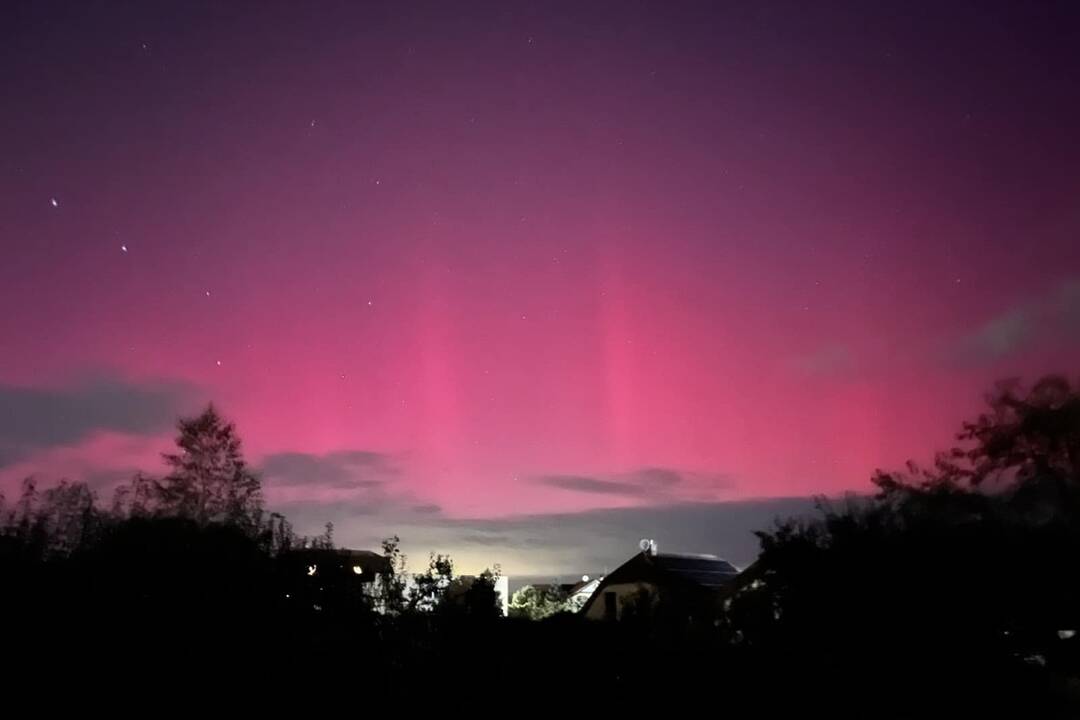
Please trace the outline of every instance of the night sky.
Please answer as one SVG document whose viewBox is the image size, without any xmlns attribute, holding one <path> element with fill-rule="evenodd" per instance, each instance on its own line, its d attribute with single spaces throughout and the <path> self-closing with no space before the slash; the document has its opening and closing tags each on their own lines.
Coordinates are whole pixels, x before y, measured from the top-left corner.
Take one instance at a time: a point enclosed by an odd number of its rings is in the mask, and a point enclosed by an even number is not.
<svg viewBox="0 0 1080 720">
<path fill-rule="evenodd" d="M 5 2 L 0 11 L 0 481 L 9 498 L 26 475 L 87 480 L 104 496 L 136 469 L 158 470 L 177 417 L 213 400 L 239 427 L 250 461 L 262 471 L 269 503 L 310 533 L 333 519 L 341 543 L 364 548 L 394 530 L 414 557 L 449 550 L 467 571 L 497 561 L 510 573 L 597 571 L 631 554 L 643 534 L 668 549 L 718 553 L 745 564 L 756 547 L 749 532 L 813 494 L 868 490 L 872 470 L 929 458 L 976 409 L 995 379 L 1080 368 L 1080 7 L 1075 3 L 720 3 L 396 3 Z"/>
</svg>

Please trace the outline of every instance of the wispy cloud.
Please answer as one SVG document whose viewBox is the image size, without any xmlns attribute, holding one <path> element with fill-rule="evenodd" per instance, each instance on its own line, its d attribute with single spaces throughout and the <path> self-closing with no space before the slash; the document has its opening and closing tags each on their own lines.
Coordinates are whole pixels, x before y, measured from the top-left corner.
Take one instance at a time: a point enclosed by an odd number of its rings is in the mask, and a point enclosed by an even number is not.
<svg viewBox="0 0 1080 720">
<path fill-rule="evenodd" d="M 1072 279 L 1036 298 L 1005 309 L 986 320 L 973 330 L 959 338 L 953 350 L 954 357 L 965 363 L 989 363 L 1033 349 L 1052 341 L 1075 337 L 1080 329 L 1080 279 Z"/>
<path fill-rule="evenodd" d="M 1063 284 L 1059 290 L 1056 299 L 1056 305 L 1065 329 L 1071 332 L 1080 332 L 1080 277 Z"/>
<path fill-rule="evenodd" d="M 391 456 L 383 453 L 363 450 L 351 450 L 320 455 L 300 452 L 283 452 L 266 456 L 258 468 L 267 484 L 281 487 L 292 486 L 333 488 L 338 489 L 361 488 L 373 488 L 398 475 L 399 471 Z"/>
<path fill-rule="evenodd" d="M 724 474 L 705 474 L 684 472 L 669 468 L 647 467 L 632 472 L 598 476 L 563 474 L 544 475 L 533 478 L 533 482 L 555 489 L 580 493 L 646 500 L 652 502 L 669 502 L 689 494 L 696 494 L 702 491 L 712 492 L 731 489 L 732 479 Z"/>
<path fill-rule="evenodd" d="M 466 572 L 499 562 L 508 574 L 547 574 L 573 576 L 613 569 L 636 552 L 640 538 L 655 538 L 663 552 L 715 553 L 742 567 L 751 563 L 759 551 L 755 530 L 769 529 L 777 518 L 807 515 L 815 511 L 813 498 L 780 498 L 724 502 L 688 503 L 591 510 L 573 513 L 544 514 L 485 519 L 458 519 L 445 517 L 423 522 L 399 522 L 394 531 L 400 535 L 407 550 L 416 558 L 424 558 L 431 549 L 450 552 Z M 349 541 L 373 543 L 372 526 L 366 525 L 354 537 L 344 532 L 342 538 Z"/>
<path fill-rule="evenodd" d="M 327 520 L 335 524 L 337 542 L 346 547 L 377 549 L 382 538 L 398 534 L 414 568 L 422 565 L 430 551 L 450 553 L 461 572 L 474 572 L 498 563 L 508 575 L 551 573 L 570 576 L 612 569 L 632 555 L 641 537 L 656 538 L 663 551 L 716 553 L 744 566 L 755 558 L 758 546 L 754 531 L 770 527 L 774 518 L 811 512 L 814 504 L 810 497 L 736 501 L 688 500 L 704 484 L 716 488 L 732 482 L 727 476 L 690 473 L 662 467 L 647 467 L 633 472 L 598 475 L 547 475 L 533 481 L 563 492 L 580 492 L 635 500 L 634 506 L 490 518 L 464 518 L 449 516 L 435 505 L 398 493 L 392 481 L 376 487 L 342 491 L 323 497 L 298 496 L 293 502 L 270 505 L 285 512 L 300 533 L 319 533 Z"/>
<path fill-rule="evenodd" d="M 850 375 L 855 368 L 854 355 L 846 345 L 835 344 L 823 347 L 812 353 L 795 358 L 794 363 L 794 368 L 805 375 L 830 377 Z"/>
<path fill-rule="evenodd" d="M 961 354 L 966 358 L 978 361 L 982 360 L 991 361 L 1007 356 L 1020 349 L 1033 337 L 1033 320 L 1030 310 L 1015 308 L 991 319 L 962 340 Z"/>
<path fill-rule="evenodd" d="M 636 483 L 621 481 L 600 479 L 586 476 L 566 475 L 549 475 L 536 478 L 537 483 L 558 489 L 593 494 L 629 496 L 642 496 L 651 493 L 653 489 Z"/>
<path fill-rule="evenodd" d="M 182 412 L 191 407 L 196 393 L 195 388 L 185 383 L 173 381 L 132 381 L 109 375 L 103 375 L 58 388 L 25 387 L 0 385 L 0 467 L 11 464 L 35 452 L 78 443 L 97 433 L 108 432 L 147 436 L 158 434 L 171 427 Z"/>
<path fill-rule="evenodd" d="M 369 516 L 375 513 L 404 512 L 419 502 L 395 482 L 401 476 L 401 468 L 393 455 L 365 449 L 354 449 L 321 454 L 290 451 L 268 455 L 255 467 L 261 476 L 266 496 L 272 505 L 305 518 L 333 506 L 336 512 L 354 516 Z"/>
</svg>

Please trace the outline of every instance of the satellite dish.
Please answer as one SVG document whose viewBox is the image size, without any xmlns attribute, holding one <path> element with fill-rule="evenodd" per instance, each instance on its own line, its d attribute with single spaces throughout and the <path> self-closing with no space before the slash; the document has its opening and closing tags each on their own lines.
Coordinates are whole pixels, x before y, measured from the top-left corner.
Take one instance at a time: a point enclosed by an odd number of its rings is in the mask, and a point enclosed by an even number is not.
<svg viewBox="0 0 1080 720">
<path fill-rule="evenodd" d="M 652 546 L 652 540 L 644 538 L 639 541 L 639 547 L 642 552 L 649 552 Z"/>
</svg>

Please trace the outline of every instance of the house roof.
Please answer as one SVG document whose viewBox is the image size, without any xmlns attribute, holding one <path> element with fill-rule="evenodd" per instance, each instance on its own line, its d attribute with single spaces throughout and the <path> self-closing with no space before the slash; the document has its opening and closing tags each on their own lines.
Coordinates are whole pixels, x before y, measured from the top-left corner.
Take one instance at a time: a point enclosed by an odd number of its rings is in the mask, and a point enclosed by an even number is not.
<svg viewBox="0 0 1080 720">
<path fill-rule="evenodd" d="M 729 562 L 714 555 L 663 553 L 652 555 L 644 552 L 636 554 L 602 580 L 581 612 L 587 612 L 592 603 L 602 595 L 602 590 L 609 585 L 640 582 L 661 585 L 674 585 L 698 590 L 717 591 L 729 585 L 739 574 L 739 570 Z"/>
<path fill-rule="evenodd" d="M 572 596 L 590 585 L 599 581 L 599 579 L 591 579 L 587 581 L 580 581 L 576 583 L 561 586 L 566 594 L 568 596 Z"/>
<path fill-rule="evenodd" d="M 730 563 L 714 555 L 660 554 L 651 558 L 652 562 L 667 573 L 689 582 L 708 588 L 717 588 L 725 586 L 738 575 L 739 571 Z"/>
</svg>

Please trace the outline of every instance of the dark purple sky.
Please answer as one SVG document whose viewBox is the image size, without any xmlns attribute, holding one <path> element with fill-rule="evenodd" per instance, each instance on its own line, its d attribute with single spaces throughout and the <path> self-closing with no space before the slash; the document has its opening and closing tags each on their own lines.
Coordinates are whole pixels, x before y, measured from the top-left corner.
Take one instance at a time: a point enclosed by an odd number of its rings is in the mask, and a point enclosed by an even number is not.
<svg viewBox="0 0 1080 720">
<path fill-rule="evenodd" d="M 414 554 L 449 549 L 466 569 L 497 561 L 512 573 L 593 569 L 629 553 L 644 533 L 666 548 L 718 552 L 745 563 L 754 549 L 749 530 L 794 505 L 746 501 L 866 489 L 872 469 L 930 457 L 999 377 L 1077 371 L 1080 349 L 1080 7 L 1075 3 L 672 3 L 7 3 L 0 15 L 0 482 L 9 493 L 26 474 L 87 479 L 103 492 L 137 468 L 156 470 L 176 416 L 212 399 L 237 423 L 272 503 L 310 531 L 332 518 L 343 542 L 364 547 L 394 529 Z"/>
</svg>

